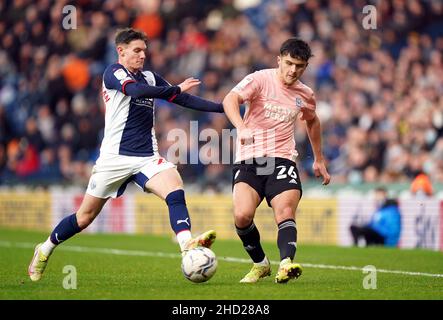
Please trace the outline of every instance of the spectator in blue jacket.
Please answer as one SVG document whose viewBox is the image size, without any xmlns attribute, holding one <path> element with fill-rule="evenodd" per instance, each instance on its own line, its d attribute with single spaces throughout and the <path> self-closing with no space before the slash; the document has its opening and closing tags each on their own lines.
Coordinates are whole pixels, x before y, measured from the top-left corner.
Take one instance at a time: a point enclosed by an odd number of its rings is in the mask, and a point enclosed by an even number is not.
<svg viewBox="0 0 443 320">
<path fill-rule="evenodd" d="M 350 229 L 353 239 L 355 245 L 358 245 L 359 239 L 364 238 L 367 246 L 370 245 L 383 245 L 391 247 L 397 247 L 400 238 L 401 228 L 401 215 L 397 200 L 387 198 L 387 190 L 381 187 L 376 189 L 375 196 L 378 208 L 373 215 L 369 223 L 363 226 L 351 225 Z"/>
</svg>

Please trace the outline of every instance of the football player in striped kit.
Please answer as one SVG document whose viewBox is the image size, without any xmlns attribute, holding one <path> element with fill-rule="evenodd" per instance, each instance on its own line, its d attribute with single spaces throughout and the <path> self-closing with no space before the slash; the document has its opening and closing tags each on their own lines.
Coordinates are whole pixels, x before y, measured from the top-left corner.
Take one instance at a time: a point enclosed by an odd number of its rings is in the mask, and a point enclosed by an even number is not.
<svg viewBox="0 0 443 320">
<path fill-rule="evenodd" d="M 146 57 L 147 39 L 144 33 L 130 28 L 118 30 L 115 40 L 116 49 L 118 54 L 118 62 L 107 67 L 104 73 L 102 93 L 105 105 L 105 128 L 99 156 L 93 169 L 83 201 L 77 211 L 61 220 L 46 241 L 37 245 L 28 272 L 32 281 L 39 281 L 47 265 L 48 259 L 57 245 L 67 240 L 91 224 L 109 198 L 115 198 L 122 195 L 128 183 L 134 183 L 144 191 L 153 193 L 165 201 L 168 207 L 171 226 L 176 235 L 182 253 L 197 246 L 210 247 L 216 238 L 215 230 L 210 230 L 194 238 L 191 234 L 191 222 L 186 205 L 182 179 L 175 166 L 159 155 L 155 133 L 155 99 L 163 99 L 191 109 L 223 113 L 222 103 L 214 103 L 185 92 L 200 84 L 199 79 L 189 78 L 178 85 L 171 85 L 159 75 L 154 72 L 143 69 Z"/>
</svg>

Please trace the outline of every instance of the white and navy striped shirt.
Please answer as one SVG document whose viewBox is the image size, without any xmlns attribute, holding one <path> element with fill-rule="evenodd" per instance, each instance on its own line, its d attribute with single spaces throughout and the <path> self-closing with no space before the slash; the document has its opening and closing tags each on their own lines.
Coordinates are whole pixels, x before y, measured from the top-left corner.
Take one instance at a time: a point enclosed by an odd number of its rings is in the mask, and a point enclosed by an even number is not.
<svg viewBox="0 0 443 320">
<path fill-rule="evenodd" d="M 157 77 L 153 72 L 147 71 L 139 72 L 136 74 L 129 73 L 121 64 L 113 64 L 105 70 L 103 78 L 103 96 L 105 103 L 105 123 L 104 136 L 100 151 L 101 153 L 118 154 L 132 156 L 151 156 L 157 152 L 157 144 L 154 127 L 155 117 L 154 111 L 155 105 L 153 98 L 136 97 L 132 97 L 126 93 L 125 87 L 130 83 L 138 82 L 152 86 L 156 86 L 157 82 Z"/>
<path fill-rule="evenodd" d="M 103 97 L 105 104 L 105 128 L 100 153 L 116 154 L 132 156 L 152 156 L 158 152 L 154 127 L 155 121 L 155 98 L 163 99 L 191 109 L 213 112 L 223 112 L 222 104 L 213 102 L 185 93 L 180 93 L 180 87 L 171 85 L 155 72 L 147 71 L 141 71 L 134 74 L 128 71 L 123 65 L 116 63 L 106 68 L 103 77 Z"/>
</svg>

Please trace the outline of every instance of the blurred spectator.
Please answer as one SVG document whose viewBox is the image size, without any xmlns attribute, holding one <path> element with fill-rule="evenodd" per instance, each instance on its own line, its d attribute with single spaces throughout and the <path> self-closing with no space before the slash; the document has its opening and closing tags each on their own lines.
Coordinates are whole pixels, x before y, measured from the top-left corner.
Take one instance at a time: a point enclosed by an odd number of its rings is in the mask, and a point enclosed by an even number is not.
<svg viewBox="0 0 443 320">
<path fill-rule="evenodd" d="M 375 191 L 375 198 L 377 209 L 373 215 L 369 223 L 363 226 L 353 225 L 350 226 L 350 230 L 354 241 L 354 245 L 359 245 L 360 239 L 364 239 L 366 245 L 383 245 L 391 247 L 397 246 L 400 238 L 401 230 L 401 216 L 397 200 L 387 198 L 387 190 L 384 188 L 377 188 Z"/>
<path fill-rule="evenodd" d="M 419 172 L 412 182 L 410 188 L 411 194 L 418 197 L 428 197 L 433 195 L 433 189 L 431 181 L 428 175 L 427 175 L 423 172 Z"/>
<path fill-rule="evenodd" d="M 154 39 L 160 36 L 163 30 L 163 21 L 161 17 L 158 13 L 159 13 L 159 8 L 160 4 L 158 0 L 156 1 L 141 2 L 144 7 L 141 13 L 138 14 L 134 21 L 132 25 L 133 28 L 138 29 L 144 32 L 148 37 L 148 39 Z"/>
<path fill-rule="evenodd" d="M 26 129 L 25 134 L 26 142 L 30 144 L 37 151 L 43 150 L 45 146 L 45 144 L 41 133 L 37 125 L 37 122 L 35 118 L 28 118 L 26 122 Z"/>
<path fill-rule="evenodd" d="M 38 172 L 40 167 L 39 154 L 34 146 L 30 144 L 26 138 L 22 138 L 19 140 L 13 140 L 9 143 L 8 148 L 8 169 L 14 174 L 18 177 L 26 177 Z"/>
<path fill-rule="evenodd" d="M 69 55 L 66 59 L 66 61 L 62 71 L 63 76 L 66 83 L 70 91 L 74 93 L 83 90 L 88 84 L 90 79 L 89 74 L 88 63 L 83 59 L 81 59 L 73 55 Z"/>
</svg>

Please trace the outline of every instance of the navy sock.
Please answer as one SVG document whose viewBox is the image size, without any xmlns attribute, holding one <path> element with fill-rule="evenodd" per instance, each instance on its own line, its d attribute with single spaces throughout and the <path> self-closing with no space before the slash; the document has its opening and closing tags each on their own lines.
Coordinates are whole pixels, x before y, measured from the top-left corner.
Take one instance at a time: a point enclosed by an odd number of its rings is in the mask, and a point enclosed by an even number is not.
<svg viewBox="0 0 443 320">
<path fill-rule="evenodd" d="M 81 229 L 78 225 L 76 215 L 75 213 L 71 215 L 66 217 L 60 221 L 51 234 L 50 237 L 51 242 L 57 245 L 66 240 L 70 238 L 81 231 Z"/>
<path fill-rule="evenodd" d="M 236 231 L 242 242 L 245 249 L 248 253 L 254 263 L 262 262 L 265 257 L 265 254 L 261 246 L 260 241 L 260 235 L 258 230 L 253 222 L 248 227 L 244 228 L 240 228 L 236 226 Z"/>
<path fill-rule="evenodd" d="M 172 228 L 176 234 L 182 231 L 191 229 L 191 223 L 187 208 L 186 206 L 184 190 L 177 190 L 168 194 L 165 200 L 168 206 L 169 210 L 170 223 Z"/>
<path fill-rule="evenodd" d="M 278 235 L 277 242 L 280 252 L 280 256 L 281 260 L 289 257 L 292 261 L 294 259 L 296 252 L 297 233 L 296 224 L 293 219 L 287 219 L 278 224 Z"/>
</svg>

